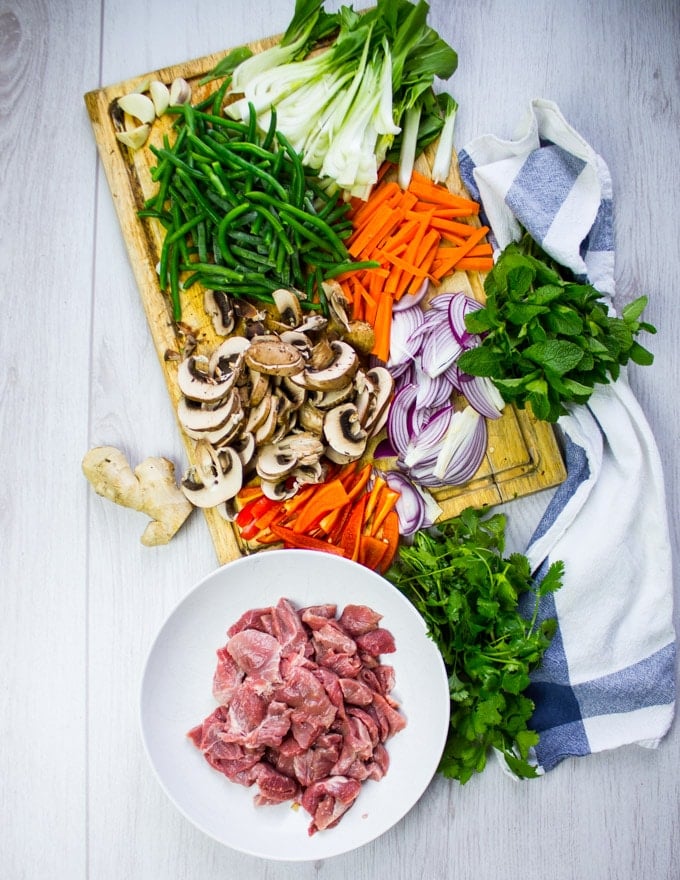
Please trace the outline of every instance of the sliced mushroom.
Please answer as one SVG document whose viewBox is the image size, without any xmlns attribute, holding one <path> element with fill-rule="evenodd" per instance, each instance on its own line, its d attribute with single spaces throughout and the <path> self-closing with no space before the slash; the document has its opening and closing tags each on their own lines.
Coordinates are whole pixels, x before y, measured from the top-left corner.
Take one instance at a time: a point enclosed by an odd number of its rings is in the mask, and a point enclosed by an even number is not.
<svg viewBox="0 0 680 880">
<path fill-rule="evenodd" d="M 179 388 L 184 396 L 199 403 L 214 404 L 230 394 L 235 376 L 231 373 L 226 373 L 216 376 L 212 373 L 208 359 L 201 355 L 192 355 L 182 361 L 178 369 L 177 379 Z"/>
<path fill-rule="evenodd" d="M 326 479 L 327 469 L 321 461 L 316 461 L 315 463 L 309 464 L 301 464 L 296 467 L 292 473 L 295 480 L 299 485 L 308 484 L 317 484 L 322 482 Z"/>
<path fill-rule="evenodd" d="M 373 390 L 366 417 L 362 422 L 363 426 L 370 436 L 376 436 L 384 426 L 387 420 L 390 402 L 394 391 L 394 380 L 390 372 L 385 367 L 377 366 L 367 372 L 366 379 L 373 383 Z"/>
<path fill-rule="evenodd" d="M 250 369 L 251 388 L 249 394 L 249 403 L 251 407 L 259 404 L 270 390 L 270 381 L 268 376 L 254 369 Z"/>
<path fill-rule="evenodd" d="M 229 446 L 236 452 L 244 468 L 250 463 L 254 455 L 256 447 L 254 435 L 250 432 L 242 432 L 235 438 L 229 442 Z"/>
<path fill-rule="evenodd" d="M 303 318 L 303 314 L 300 302 L 300 294 L 293 290 L 284 288 L 281 288 L 271 293 L 278 311 L 281 323 L 289 327 L 294 328 L 298 327 L 302 322 Z"/>
<path fill-rule="evenodd" d="M 310 359 L 312 348 L 312 343 L 308 335 L 298 330 L 284 330 L 280 335 L 281 340 L 286 343 L 292 345 L 298 349 L 305 360 Z"/>
<path fill-rule="evenodd" d="M 332 279 L 321 283 L 327 300 L 330 313 L 332 317 L 345 331 L 349 331 L 349 320 L 347 312 L 349 305 L 341 285 L 336 280 Z"/>
<path fill-rule="evenodd" d="M 344 387 L 354 377 L 359 365 L 358 357 L 353 347 L 340 340 L 330 343 L 334 356 L 329 365 L 322 369 L 315 369 L 309 366 L 294 376 L 293 381 L 309 389 L 327 391 Z"/>
<path fill-rule="evenodd" d="M 277 426 L 279 400 L 271 394 L 269 407 L 265 419 L 254 431 L 254 435 L 257 446 L 270 442 L 275 433 Z"/>
<path fill-rule="evenodd" d="M 367 432 L 362 428 L 356 406 L 352 403 L 345 403 L 329 411 L 324 420 L 324 436 L 328 444 L 327 455 L 334 461 L 350 461 L 358 458 L 365 452 L 368 436 Z"/>
<path fill-rule="evenodd" d="M 303 429 L 312 433 L 317 436 L 321 436 L 323 431 L 324 413 L 307 399 L 303 404 L 298 412 L 298 423 Z"/>
<path fill-rule="evenodd" d="M 355 397 L 356 392 L 356 388 L 350 378 L 346 384 L 338 388 L 322 392 L 321 391 L 313 392 L 310 398 L 313 404 L 321 411 L 328 411 L 342 403 L 344 403 Z"/>
<path fill-rule="evenodd" d="M 281 341 L 278 337 L 265 336 L 253 339 L 245 353 L 245 360 L 249 367 L 264 374 L 281 376 L 297 374 L 304 366 L 304 359 L 298 350 L 293 346 Z"/>
<path fill-rule="evenodd" d="M 281 501 L 291 497 L 296 494 L 298 487 L 297 483 L 293 480 L 289 480 L 287 478 L 278 481 L 266 480 L 261 480 L 260 487 L 264 495 L 272 500 Z"/>
<path fill-rule="evenodd" d="M 211 319 L 216 333 L 222 336 L 226 336 L 233 331 L 236 323 L 234 310 L 232 302 L 229 296 L 225 291 L 219 290 L 206 290 L 204 296 L 204 307 L 207 314 Z"/>
<path fill-rule="evenodd" d="M 240 400 L 237 393 L 233 390 L 228 396 L 215 407 L 208 408 L 184 398 L 180 399 L 177 408 L 177 416 L 183 428 L 192 436 L 216 430 L 223 427 L 227 421 L 233 414 L 236 409 L 241 409 Z"/>
<path fill-rule="evenodd" d="M 259 429 L 267 420 L 272 407 L 273 395 L 269 389 L 262 399 L 254 406 L 250 408 L 244 431 L 253 433 Z"/>
<path fill-rule="evenodd" d="M 237 453 L 227 447 L 219 454 L 205 441 L 199 441 L 195 448 L 196 464 L 188 469 L 181 480 L 180 486 L 184 494 L 191 503 L 200 508 L 212 508 L 224 503 L 235 496 L 242 486 L 243 476 L 243 469 Z"/>
</svg>

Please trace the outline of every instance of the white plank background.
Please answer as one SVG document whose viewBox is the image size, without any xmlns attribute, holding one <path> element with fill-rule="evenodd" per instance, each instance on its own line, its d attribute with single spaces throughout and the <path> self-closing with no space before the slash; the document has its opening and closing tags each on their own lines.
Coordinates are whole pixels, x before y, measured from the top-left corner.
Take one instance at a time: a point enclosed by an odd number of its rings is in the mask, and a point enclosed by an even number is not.
<svg viewBox="0 0 680 880">
<path fill-rule="evenodd" d="M 165 454 L 183 468 L 183 455 L 81 96 L 90 89 L 283 30 L 292 12 L 293 0 L 53 0 L 0 0 L 0 462 L 1 631 L 0 642 L 0 877 L 4 880 L 132 880 L 232 878 L 376 878 L 380 880 L 521 878 L 659 880 L 680 877 L 679 802 L 680 737 L 676 724 L 656 752 L 633 747 L 565 763 L 539 781 L 516 785 L 494 766 L 464 787 L 438 778 L 406 818 L 382 838 L 354 853 L 319 863 L 291 865 L 266 862 L 225 849 L 197 832 L 166 800 L 144 757 L 137 724 L 138 681 L 151 640 L 167 613 L 194 582 L 215 568 L 215 558 L 204 521 L 197 515 L 167 548 L 148 550 L 138 542 L 146 518 L 103 501 L 92 493 L 79 472 L 82 454 L 94 444 L 109 443 L 124 447 L 134 464 L 149 454 Z M 495 0 L 462 3 L 433 0 L 430 20 L 459 52 L 460 65 L 451 86 L 460 103 L 457 145 L 488 131 L 509 137 L 532 97 L 551 98 L 609 164 L 615 184 L 618 305 L 645 291 L 651 297 L 647 317 L 659 327 L 654 367 L 633 370 L 631 380 L 655 432 L 664 462 L 676 563 L 678 547 L 677 391 L 680 374 L 677 290 L 680 255 L 678 150 L 680 13 L 677 0 Z M 512 535 L 519 548 L 545 498 L 512 506 Z"/>
</svg>

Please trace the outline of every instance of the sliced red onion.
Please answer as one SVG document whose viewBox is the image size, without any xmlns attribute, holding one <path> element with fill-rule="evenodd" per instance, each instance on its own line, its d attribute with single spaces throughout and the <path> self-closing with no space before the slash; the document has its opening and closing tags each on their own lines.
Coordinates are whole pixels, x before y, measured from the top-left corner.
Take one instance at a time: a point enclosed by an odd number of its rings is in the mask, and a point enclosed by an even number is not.
<svg viewBox="0 0 680 880">
<path fill-rule="evenodd" d="M 412 435 L 403 457 L 404 463 L 407 468 L 411 468 L 428 455 L 430 450 L 438 446 L 446 435 L 453 415 L 453 407 L 448 406 L 434 415 L 419 433 Z"/>
<path fill-rule="evenodd" d="M 449 325 L 455 339 L 464 348 L 468 347 L 473 343 L 477 344 L 478 338 L 475 334 L 470 334 L 465 325 L 465 315 L 472 311 L 476 311 L 482 307 L 480 303 L 463 293 L 453 295 L 449 302 L 448 313 Z"/>
<path fill-rule="evenodd" d="M 462 347 L 452 334 L 448 320 L 440 322 L 438 326 L 431 328 L 431 332 L 425 337 L 420 353 L 421 366 L 426 374 L 434 378 L 444 373 L 449 366 L 456 361 L 463 351 Z"/>
<path fill-rule="evenodd" d="M 400 372 L 417 356 L 417 345 L 409 340 L 412 335 L 423 322 L 423 316 L 421 309 L 410 309 L 393 314 L 390 339 L 390 351 L 387 366 L 396 379 L 396 371 Z"/>
<path fill-rule="evenodd" d="M 384 476 L 387 483 L 391 488 L 400 493 L 400 497 L 395 506 L 399 519 L 401 535 L 407 538 L 411 536 L 419 529 L 432 525 L 442 513 L 442 510 L 429 492 L 425 492 L 404 474 L 399 471 L 392 470 L 385 473 Z"/>
<path fill-rule="evenodd" d="M 417 394 L 415 404 L 417 408 L 430 409 L 443 406 L 450 401 L 452 390 L 452 385 L 446 374 L 442 374 L 434 378 L 430 377 L 421 370 L 416 367 L 415 383 L 417 386 Z"/>
<path fill-rule="evenodd" d="M 462 392 L 470 405 L 483 416 L 490 419 L 497 419 L 501 417 L 505 403 L 497 388 L 488 377 L 473 377 L 460 372 Z"/>
<path fill-rule="evenodd" d="M 429 289 L 429 279 L 426 277 L 417 291 L 412 294 L 406 293 L 398 300 L 394 302 L 392 310 L 393 314 L 404 311 L 408 311 L 415 306 L 419 304 L 426 295 Z"/>
<path fill-rule="evenodd" d="M 486 424 L 482 416 L 470 405 L 461 411 L 455 413 L 451 420 L 449 428 L 439 451 L 432 475 L 444 483 L 453 485 L 465 482 L 474 474 L 481 462 L 486 445 Z"/>
<path fill-rule="evenodd" d="M 417 387 L 409 383 L 397 390 L 392 400 L 388 417 L 387 426 L 388 437 L 393 447 L 399 455 L 404 455 L 408 447 L 412 433 L 412 412 L 417 393 Z"/>
</svg>

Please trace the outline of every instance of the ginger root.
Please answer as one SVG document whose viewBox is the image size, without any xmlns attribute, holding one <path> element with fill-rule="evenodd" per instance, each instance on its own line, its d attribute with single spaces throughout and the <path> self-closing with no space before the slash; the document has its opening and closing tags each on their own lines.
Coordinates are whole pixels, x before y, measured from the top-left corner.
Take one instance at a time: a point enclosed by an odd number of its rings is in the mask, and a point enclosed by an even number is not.
<svg viewBox="0 0 680 880">
<path fill-rule="evenodd" d="M 100 446 L 90 450 L 82 459 L 82 470 L 97 494 L 118 504 L 147 514 L 151 519 L 141 537 L 141 542 L 146 546 L 155 546 L 168 543 L 192 512 L 193 506 L 176 485 L 174 464 L 166 458 L 150 457 L 142 461 L 133 471 L 123 452 L 113 446 Z"/>
</svg>

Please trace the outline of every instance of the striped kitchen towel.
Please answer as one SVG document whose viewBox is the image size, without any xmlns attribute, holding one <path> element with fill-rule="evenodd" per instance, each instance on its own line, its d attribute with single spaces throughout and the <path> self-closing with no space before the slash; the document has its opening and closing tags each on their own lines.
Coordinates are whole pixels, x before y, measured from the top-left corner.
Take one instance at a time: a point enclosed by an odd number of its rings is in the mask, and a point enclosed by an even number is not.
<svg viewBox="0 0 680 880">
<path fill-rule="evenodd" d="M 564 446 L 568 477 L 553 496 L 525 552 L 538 579 L 554 559 L 565 561 L 563 588 L 545 598 L 540 614 L 558 619 L 558 630 L 541 668 L 534 674 L 529 694 L 536 704 L 532 725 L 541 734 L 536 756 L 539 766 L 548 771 L 566 757 L 580 756 L 633 743 L 655 748 L 669 729 L 675 708 L 675 635 L 672 616 L 673 588 L 669 531 L 662 469 L 656 441 L 623 372 L 618 382 L 597 387 L 587 406 L 573 406 L 557 425 Z M 497 250 L 518 239 L 523 226 L 550 256 L 610 296 L 614 294 L 614 247 L 611 180 L 605 163 L 568 124 L 554 103 L 535 99 L 517 140 L 509 141 L 486 135 L 475 140 L 458 155 L 462 177 L 471 194 L 479 200 Z"/>
</svg>

